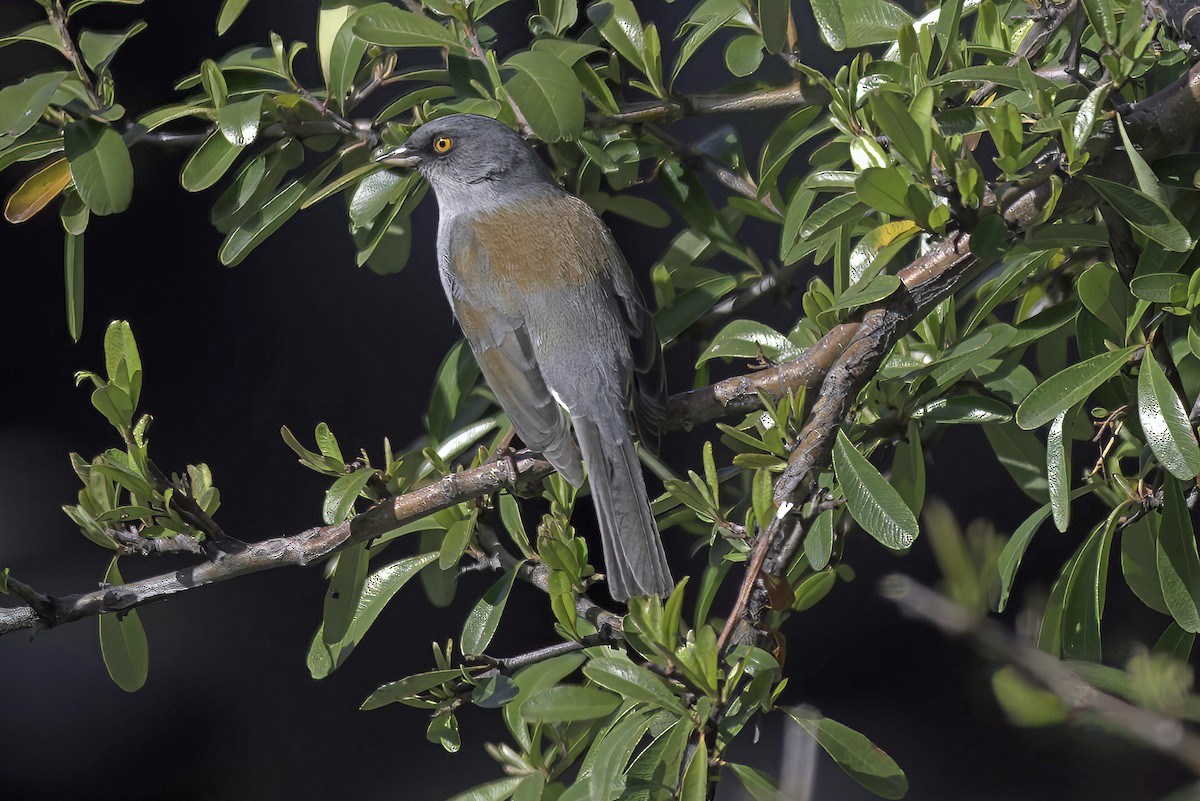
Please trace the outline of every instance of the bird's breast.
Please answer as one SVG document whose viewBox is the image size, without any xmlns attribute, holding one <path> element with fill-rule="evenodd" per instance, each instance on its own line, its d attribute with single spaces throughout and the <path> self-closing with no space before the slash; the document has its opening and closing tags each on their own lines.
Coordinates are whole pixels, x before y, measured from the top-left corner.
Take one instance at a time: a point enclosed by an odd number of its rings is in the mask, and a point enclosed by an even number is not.
<svg viewBox="0 0 1200 801">
<path fill-rule="evenodd" d="M 568 195 L 557 194 L 546 196 L 532 196 L 479 213 L 465 221 L 472 233 L 463 244 L 467 252 L 454 255 L 456 280 L 465 287 L 493 285 L 515 293 L 541 293 L 586 285 L 597 278 L 607 263 L 606 250 L 612 246 L 601 223 L 582 201 Z"/>
</svg>

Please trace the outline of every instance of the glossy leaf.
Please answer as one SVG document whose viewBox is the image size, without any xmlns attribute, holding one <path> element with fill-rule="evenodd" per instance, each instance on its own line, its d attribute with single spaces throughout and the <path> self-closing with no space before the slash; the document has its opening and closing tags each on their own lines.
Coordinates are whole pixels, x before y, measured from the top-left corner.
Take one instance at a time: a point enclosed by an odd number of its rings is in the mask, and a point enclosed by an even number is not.
<svg viewBox="0 0 1200 801">
<path fill-rule="evenodd" d="M 811 5 L 821 36 L 827 45 L 837 51 L 877 44 L 892 43 L 896 41 L 898 27 L 912 21 L 911 16 L 901 7 L 886 0 L 815 0 Z"/>
<path fill-rule="evenodd" d="M 384 608 L 401 588 L 411 580 L 423 568 L 437 559 L 437 552 L 405 558 L 387 565 L 367 577 L 359 594 L 349 627 L 343 637 L 337 643 L 327 644 L 322 630 L 313 638 L 306 663 L 313 678 L 320 679 L 326 677 L 341 665 L 366 634 Z"/>
<path fill-rule="evenodd" d="M 829 718 L 814 716 L 803 710 L 788 710 L 789 717 L 814 738 L 849 776 L 876 795 L 888 799 L 899 799 L 907 793 L 908 783 L 904 773 L 890 756 L 861 734 Z"/>
<path fill-rule="evenodd" d="M 1138 346 L 1106 352 L 1070 366 L 1038 385 L 1021 404 L 1016 413 L 1016 423 L 1025 430 L 1037 428 L 1049 422 L 1065 410 L 1087 399 L 1096 388 L 1119 373 Z"/>
<path fill-rule="evenodd" d="M 1063 604 L 1062 629 L 1062 648 L 1064 657 L 1098 662 L 1101 657 L 1101 619 L 1103 610 L 1110 548 L 1116 521 L 1111 519 L 1096 526 L 1081 548 L 1067 584 Z"/>
<path fill-rule="evenodd" d="M 573 685 L 559 685 L 539 690 L 528 697 L 520 706 L 520 717 L 532 722 L 538 721 L 555 723 L 594 719 L 606 716 L 615 711 L 622 701 L 619 697 L 608 692 L 594 687 Z"/>
<path fill-rule="evenodd" d="M 64 130 L 64 146 L 76 190 L 92 212 L 98 215 L 107 215 L 124 211 L 132 200 L 133 168 L 128 150 L 119 133 L 110 126 L 88 119 L 71 122 Z"/>
<path fill-rule="evenodd" d="M 484 595 L 469 614 L 465 622 L 460 640 L 460 647 L 463 655 L 479 655 L 485 653 L 503 615 L 513 583 L 517 574 L 515 570 L 509 570 L 486 591 Z"/>
<path fill-rule="evenodd" d="M 1176 623 L 1187 632 L 1200 632 L 1200 556 L 1197 552 L 1196 540 L 1185 498 L 1179 483 L 1168 476 L 1163 483 L 1163 498 L 1162 515 L 1156 543 L 1156 559 L 1163 597 Z"/>
<path fill-rule="evenodd" d="M 364 700 L 360 708 L 365 711 L 373 710 L 392 703 L 403 702 L 448 682 L 453 682 L 462 677 L 462 670 L 456 668 L 436 670 L 407 677 L 381 686 Z"/>
<path fill-rule="evenodd" d="M 1048 501 L 1048 483 L 1046 475 L 1046 464 L 1045 449 L 1035 435 L 1025 431 L 1014 424 L 993 424 L 984 426 L 983 430 L 1000 463 L 1026 495 L 1040 503 Z"/>
<path fill-rule="evenodd" d="M 1047 450 L 1046 471 L 1050 501 L 1056 526 L 1060 532 L 1066 532 L 1069 523 L 1070 503 L 1070 442 L 1068 438 L 1064 444 L 1064 424 L 1067 410 L 1055 417 L 1050 427 L 1047 442 Z"/>
<path fill-rule="evenodd" d="M 248 4 L 249 0 L 223 0 L 216 24 L 216 30 L 218 35 L 224 35 L 232 26 L 245 9 Z"/>
<path fill-rule="evenodd" d="M 6 147 L 33 127 L 39 120 L 48 107 L 53 96 L 68 74 L 64 72 L 49 72 L 30 77 L 20 82 L 0 89 L 0 149 Z"/>
<path fill-rule="evenodd" d="M 627 660 L 614 658 L 603 657 L 589 660 L 583 670 L 585 676 L 600 686 L 612 691 L 624 698 L 643 702 L 675 713 L 682 716 L 685 712 L 683 704 L 667 685 L 663 679 L 646 669 Z"/>
<path fill-rule="evenodd" d="M 368 545 L 364 543 L 351 546 L 339 554 L 337 564 L 331 576 L 325 596 L 322 623 L 322 636 L 326 645 L 338 644 L 347 634 L 359 604 L 368 566 Z"/>
<path fill-rule="evenodd" d="M 444 26 L 425 16 L 397 8 L 381 8 L 358 19 L 353 28 L 355 34 L 367 42 L 388 47 L 404 48 L 411 47 L 448 47 L 454 50 L 465 50 L 463 44 Z"/>
<path fill-rule="evenodd" d="M 1187 230 L 1165 205 L 1135 188 L 1127 185 L 1085 175 L 1085 180 L 1097 191 L 1099 195 L 1136 229 L 1169 251 L 1182 252 L 1190 250 L 1195 243 Z"/>
<path fill-rule="evenodd" d="M 65 236 L 65 248 L 64 261 L 68 331 L 73 341 L 78 342 L 82 334 L 84 303 L 84 234 L 72 234 L 68 232 Z"/>
<path fill-rule="evenodd" d="M 1139 418 L 1149 446 L 1157 459 L 1177 479 L 1188 481 L 1200 474 L 1200 444 L 1181 400 L 1156 359 L 1148 349 L 1140 364 L 1138 383 L 1138 404 Z"/>
<path fill-rule="evenodd" d="M 915 516 L 898 493 L 857 449 L 844 432 L 839 430 L 833 453 L 834 470 L 846 499 L 847 506 L 854 520 L 885 546 L 897 550 L 904 550 L 912 545 L 919 531 Z"/>
<path fill-rule="evenodd" d="M 235 144 L 220 131 L 216 131 L 207 138 L 187 160 L 182 168 L 180 180 L 181 186 L 189 192 L 197 192 L 213 186 L 227 171 L 241 153 L 241 147 Z"/>
<path fill-rule="evenodd" d="M 102 655 L 107 671 L 115 683 L 125 692 L 137 692 L 145 683 L 148 676 L 148 641 L 136 609 L 131 609 L 123 613 L 107 613 L 99 616 L 99 636 Z M 124 583 L 117 565 L 118 560 L 114 556 L 103 579 L 106 586 L 119 586 Z"/>
<path fill-rule="evenodd" d="M 218 128 L 230 144 L 240 148 L 250 144 L 257 138 L 262 114 L 263 95 L 258 94 L 247 99 L 225 104 L 220 110 L 218 116 Z"/>
<path fill-rule="evenodd" d="M 504 63 L 515 70 L 515 74 L 505 82 L 505 88 L 538 136 L 547 142 L 575 138 L 583 128 L 584 106 L 579 83 L 570 67 L 551 54 L 540 51 L 529 51 L 516 54 Z"/>
</svg>

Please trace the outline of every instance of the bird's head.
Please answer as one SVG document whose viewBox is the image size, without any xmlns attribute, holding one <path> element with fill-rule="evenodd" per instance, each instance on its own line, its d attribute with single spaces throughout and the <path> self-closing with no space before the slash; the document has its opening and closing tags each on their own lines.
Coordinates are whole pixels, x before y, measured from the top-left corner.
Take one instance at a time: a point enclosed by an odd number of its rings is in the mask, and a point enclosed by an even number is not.
<svg viewBox="0 0 1200 801">
<path fill-rule="evenodd" d="M 543 164 L 531 147 L 515 132 L 502 123 L 487 117 L 469 114 L 457 114 L 436 119 L 418 128 L 403 145 L 376 152 L 375 160 L 394 167 L 415 168 L 428 180 L 442 202 L 453 196 L 458 200 L 466 200 L 466 193 L 491 194 L 489 190 L 509 192 L 529 186 L 553 185 Z"/>
</svg>

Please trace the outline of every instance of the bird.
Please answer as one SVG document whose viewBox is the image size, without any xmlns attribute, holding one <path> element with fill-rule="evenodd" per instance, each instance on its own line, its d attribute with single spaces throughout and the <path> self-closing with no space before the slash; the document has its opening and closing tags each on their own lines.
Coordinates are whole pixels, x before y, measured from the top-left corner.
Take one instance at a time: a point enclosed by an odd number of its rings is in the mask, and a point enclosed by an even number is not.
<svg viewBox="0 0 1200 801">
<path fill-rule="evenodd" d="M 580 488 L 586 475 L 597 514 L 609 594 L 622 603 L 636 596 L 668 596 L 674 586 L 632 438 L 635 426 L 643 444 L 656 449 L 667 391 L 661 348 L 651 313 L 611 232 L 587 203 L 560 186 L 530 144 L 504 123 L 481 115 L 455 114 L 434 119 L 418 127 L 401 146 L 377 149 L 374 160 L 390 167 L 415 168 L 433 189 L 439 209 L 437 253 L 442 286 L 486 381 L 525 446 L 540 453 L 571 484 Z"/>
</svg>

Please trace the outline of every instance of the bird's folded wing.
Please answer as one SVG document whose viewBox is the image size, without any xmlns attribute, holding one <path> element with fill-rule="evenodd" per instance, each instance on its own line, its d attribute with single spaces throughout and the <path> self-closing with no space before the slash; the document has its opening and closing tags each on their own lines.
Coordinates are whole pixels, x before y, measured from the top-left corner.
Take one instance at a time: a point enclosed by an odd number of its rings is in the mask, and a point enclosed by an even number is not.
<svg viewBox="0 0 1200 801">
<path fill-rule="evenodd" d="M 458 296 L 454 301 L 454 308 L 486 380 L 525 445 L 541 454 L 576 487 L 584 481 L 581 457 L 564 411 L 546 385 L 538 365 L 523 321 L 494 310 L 481 308 Z"/>
<path fill-rule="evenodd" d="M 642 294 L 623 258 L 618 258 L 610 267 L 608 274 L 614 293 L 620 300 L 618 306 L 630 343 L 633 371 L 633 408 L 639 435 L 644 445 L 657 451 L 660 435 L 660 421 L 666 405 L 666 379 L 661 347 L 654 325 L 653 316 L 647 307 Z"/>
</svg>

